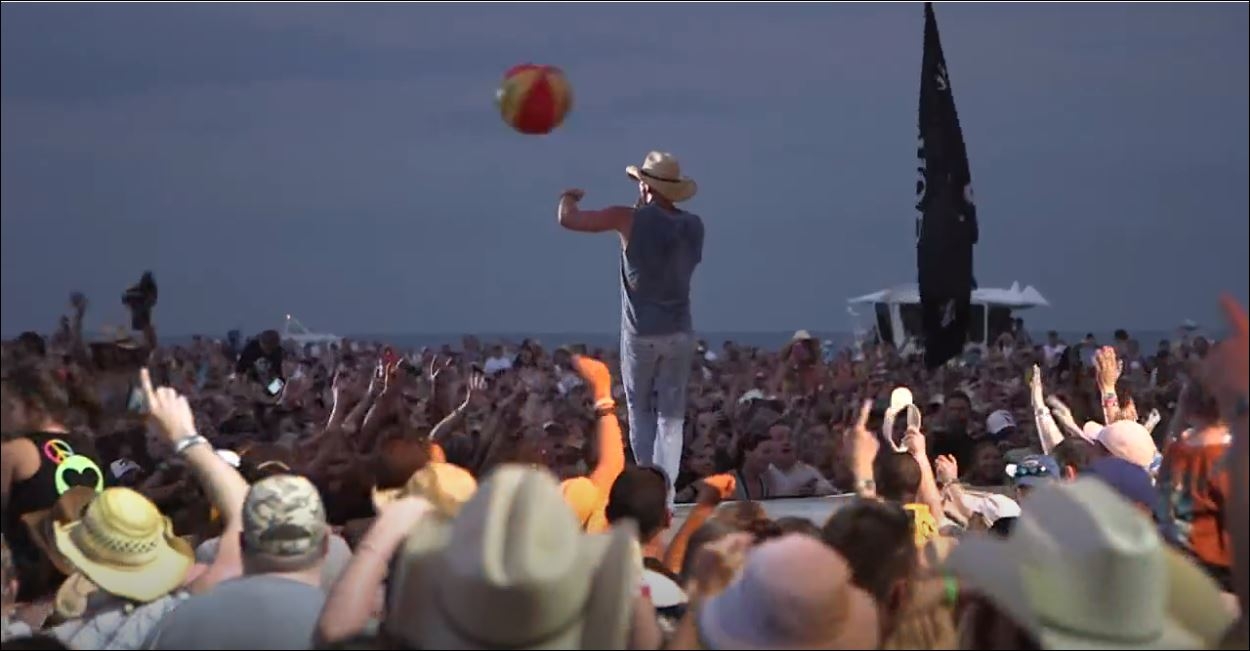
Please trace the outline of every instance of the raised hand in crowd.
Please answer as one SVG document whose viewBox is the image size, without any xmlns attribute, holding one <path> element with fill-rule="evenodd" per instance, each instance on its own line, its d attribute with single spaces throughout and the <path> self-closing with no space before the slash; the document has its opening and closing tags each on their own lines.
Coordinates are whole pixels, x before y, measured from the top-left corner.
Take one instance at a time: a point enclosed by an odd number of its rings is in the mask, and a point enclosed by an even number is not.
<svg viewBox="0 0 1250 651">
<path fill-rule="evenodd" d="M 221 515 L 224 526 L 218 553 L 213 565 L 192 584 L 192 591 L 203 591 L 222 581 L 242 573 L 242 557 L 239 534 L 242 530 L 242 509 L 248 490 L 247 482 L 215 452 L 211 443 L 197 432 L 191 409 L 186 398 L 169 387 L 154 388 L 148 368 L 140 370 L 140 385 L 146 399 L 149 426 L 154 435 L 164 442 L 173 455 L 180 457 L 188 464 L 215 508 Z"/>
<path fill-rule="evenodd" d="M 1067 437 L 1082 437 L 1082 429 L 1075 421 L 1075 419 L 1070 409 L 1059 397 L 1053 395 L 1047 398 L 1046 403 L 1058 425 L 1062 427 Z"/>
<path fill-rule="evenodd" d="M 957 481 L 959 477 L 957 460 L 951 455 L 939 455 L 934 462 L 934 467 L 935 477 L 940 487 L 944 487 Z"/>
<path fill-rule="evenodd" d="M 848 456 L 850 460 L 856 493 L 863 497 L 875 497 L 876 493 L 873 465 L 881 446 L 879 438 L 867 427 L 873 404 L 871 400 L 865 400 L 861 405 L 858 415 L 847 439 L 849 450 Z"/>
<path fill-rule="evenodd" d="M 1162 419 L 1162 416 L 1160 412 L 1157 408 L 1152 408 L 1145 419 L 1142 423 L 1146 430 L 1152 433 Z"/>
<path fill-rule="evenodd" d="M 1109 424 L 1120 420 L 1120 407 L 1116 390 L 1116 385 L 1123 371 L 1122 361 L 1118 359 L 1115 349 L 1109 346 L 1105 346 L 1096 351 L 1094 361 L 1095 377 L 1104 417 L 1104 423 Z"/>
<path fill-rule="evenodd" d="M 470 375 L 465 385 L 465 395 L 461 403 L 445 417 L 431 430 L 430 437 L 431 441 L 439 442 L 445 439 L 461 422 L 472 403 L 474 396 L 487 390 L 487 380 L 482 372 L 474 370 Z"/>
<path fill-rule="evenodd" d="M 696 500 L 697 504 L 715 507 L 725 500 L 732 498 L 736 490 L 736 478 L 731 474 L 719 474 L 706 477 L 697 482 L 698 489 Z"/>
</svg>

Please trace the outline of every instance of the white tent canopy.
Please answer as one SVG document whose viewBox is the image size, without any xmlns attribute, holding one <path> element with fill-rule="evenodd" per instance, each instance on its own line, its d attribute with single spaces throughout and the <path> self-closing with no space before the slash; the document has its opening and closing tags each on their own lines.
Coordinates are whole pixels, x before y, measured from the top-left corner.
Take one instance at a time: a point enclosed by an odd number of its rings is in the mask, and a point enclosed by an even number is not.
<svg viewBox="0 0 1250 651">
<path fill-rule="evenodd" d="M 342 338 L 336 335 L 327 333 L 314 333 L 307 328 L 297 319 L 287 313 L 282 334 L 283 341 L 291 341 L 301 346 L 309 344 L 318 345 L 323 344 L 340 343 Z"/>
<path fill-rule="evenodd" d="M 1031 284 L 1021 289 L 1018 282 L 1013 282 L 1009 289 L 993 288 L 982 288 L 974 290 L 971 297 L 971 303 L 1020 309 L 1035 307 L 1050 307 L 1049 302 Z M 920 300 L 918 286 L 913 283 L 898 286 L 849 299 L 849 304 L 918 304 Z"/>
</svg>

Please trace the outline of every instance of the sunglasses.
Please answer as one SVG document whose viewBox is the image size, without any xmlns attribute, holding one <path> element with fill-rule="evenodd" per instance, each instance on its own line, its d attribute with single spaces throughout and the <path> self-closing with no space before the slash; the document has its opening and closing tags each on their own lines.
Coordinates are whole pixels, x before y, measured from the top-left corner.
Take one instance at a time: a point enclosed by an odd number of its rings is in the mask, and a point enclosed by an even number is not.
<svg viewBox="0 0 1250 651">
<path fill-rule="evenodd" d="M 1015 479 L 1026 477 L 1039 477 L 1052 476 L 1048 469 L 1044 465 L 1033 463 L 1025 463 L 1021 464 L 1006 464 L 1006 473 L 1011 477 Z"/>
</svg>

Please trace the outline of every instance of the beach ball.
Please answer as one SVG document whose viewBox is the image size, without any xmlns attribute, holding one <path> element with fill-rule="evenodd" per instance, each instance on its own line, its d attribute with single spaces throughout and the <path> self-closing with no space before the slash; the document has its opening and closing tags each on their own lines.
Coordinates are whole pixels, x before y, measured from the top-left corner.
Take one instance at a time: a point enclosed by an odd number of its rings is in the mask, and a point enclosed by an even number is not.
<svg viewBox="0 0 1250 651">
<path fill-rule="evenodd" d="M 507 70 L 496 97 L 502 119 L 510 126 L 521 133 L 535 135 L 548 133 L 560 125 L 571 107 L 572 101 L 571 89 L 562 71 L 554 66 L 523 64 Z"/>
</svg>

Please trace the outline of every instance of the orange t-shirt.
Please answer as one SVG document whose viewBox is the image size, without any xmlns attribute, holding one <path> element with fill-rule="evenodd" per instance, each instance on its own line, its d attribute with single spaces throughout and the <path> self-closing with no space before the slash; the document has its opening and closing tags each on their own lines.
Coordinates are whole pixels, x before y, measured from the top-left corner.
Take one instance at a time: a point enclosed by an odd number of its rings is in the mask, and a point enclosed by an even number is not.
<svg viewBox="0 0 1250 651">
<path fill-rule="evenodd" d="M 579 523 L 587 533 L 601 533 L 610 529 L 605 512 L 608 499 L 608 495 L 604 493 L 591 481 L 589 477 L 581 476 L 564 480 L 560 486 L 565 501 L 573 511 Z"/>
<path fill-rule="evenodd" d="M 1231 565 L 1231 543 L 1224 519 L 1224 505 L 1230 489 L 1229 477 L 1221 461 L 1228 448 L 1227 444 L 1196 445 L 1177 440 L 1166 447 L 1156 483 L 1161 492 L 1159 520 L 1168 539 L 1191 553 L 1205 564 L 1227 567 Z"/>
</svg>

